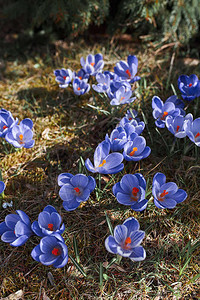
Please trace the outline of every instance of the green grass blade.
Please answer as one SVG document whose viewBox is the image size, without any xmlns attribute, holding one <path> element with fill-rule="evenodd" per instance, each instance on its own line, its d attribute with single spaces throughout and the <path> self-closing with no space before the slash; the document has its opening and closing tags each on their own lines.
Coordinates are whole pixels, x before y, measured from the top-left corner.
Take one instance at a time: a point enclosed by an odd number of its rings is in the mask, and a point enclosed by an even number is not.
<svg viewBox="0 0 200 300">
<path fill-rule="evenodd" d="M 73 240 L 73 245 L 76 258 L 76 259 L 78 263 L 80 262 L 80 258 L 78 249 L 77 244 L 76 238 L 74 235 Z"/>
<path fill-rule="evenodd" d="M 109 218 L 107 214 L 107 212 L 105 212 L 106 219 L 110 233 L 111 233 L 112 236 L 113 234 L 113 228 Z"/>
<path fill-rule="evenodd" d="M 75 266 L 84 277 L 87 277 L 87 275 L 83 269 L 75 259 L 70 255 L 68 255 L 71 260 Z"/>
</svg>

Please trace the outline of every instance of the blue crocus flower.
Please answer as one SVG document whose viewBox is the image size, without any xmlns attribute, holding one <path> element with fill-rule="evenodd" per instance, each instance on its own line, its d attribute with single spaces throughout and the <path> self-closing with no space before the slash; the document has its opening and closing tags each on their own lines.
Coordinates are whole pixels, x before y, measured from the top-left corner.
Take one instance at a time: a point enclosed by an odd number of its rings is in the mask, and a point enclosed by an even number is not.
<svg viewBox="0 0 200 300">
<path fill-rule="evenodd" d="M 73 77 L 73 73 L 70 69 L 66 69 L 62 68 L 61 70 L 58 69 L 54 71 L 54 74 L 56 77 L 55 81 L 56 80 L 59 84 L 60 82 L 59 87 L 64 88 L 68 87 L 69 83 L 71 82 Z"/>
<path fill-rule="evenodd" d="M 147 207 L 147 203 L 148 201 L 145 197 L 146 186 L 146 182 L 142 174 L 138 173 L 137 173 L 133 175 L 131 174 L 127 174 L 123 176 L 120 182 L 116 183 L 113 187 L 113 193 L 117 199 L 117 201 L 121 204 L 131 206 L 132 209 L 136 211 L 142 211 Z"/>
<path fill-rule="evenodd" d="M 90 86 L 87 82 L 87 79 L 80 80 L 78 77 L 76 77 L 73 82 L 73 89 L 75 94 L 78 95 L 82 95 L 88 92 L 89 92 L 90 88 Z"/>
<path fill-rule="evenodd" d="M 124 117 L 121 121 L 120 124 L 124 129 L 126 131 L 128 140 L 132 140 L 131 135 L 133 133 L 137 133 L 139 135 L 142 133 L 145 127 L 145 123 L 143 121 L 139 122 L 136 121 L 138 120 L 133 119 L 132 121 L 128 121 L 127 118 Z"/>
<path fill-rule="evenodd" d="M 124 153 L 123 151 L 124 158 L 125 160 L 130 161 L 138 161 L 147 157 L 150 155 L 151 151 L 150 147 L 146 146 L 146 141 L 144 137 L 140 136 L 139 136 L 135 133 L 134 133 L 131 135 L 132 141 L 127 142 L 124 147 Z"/>
<path fill-rule="evenodd" d="M 131 99 L 132 94 L 132 90 L 126 90 L 125 86 L 121 86 L 114 94 L 114 96 L 111 101 L 110 104 L 113 105 L 120 105 L 133 102 L 136 98 L 137 97 L 132 97 Z"/>
<path fill-rule="evenodd" d="M 127 136 L 125 131 L 122 127 L 118 127 L 112 131 L 109 138 L 108 134 L 106 134 L 105 140 L 110 143 L 110 150 L 114 152 L 117 151 L 115 152 L 122 150 L 127 141 Z"/>
<path fill-rule="evenodd" d="M 20 210 L 16 210 L 17 214 L 10 214 L 6 216 L 5 221 L 5 222 L 0 223 L 0 231 L 1 239 L 3 242 L 10 243 L 11 246 L 20 246 L 24 244 L 32 234 L 31 225 L 29 218 L 26 214 L 26 213 Z"/>
<path fill-rule="evenodd" d="M 140 120 L 141 119 L 137 118 L 138 112 L 134 109 L 130 109 L 132 110 L 127 110 L 125 117 L 131 122 L 133 120 L 137 120 L 135 121 L 140 122 Z"/>
<path fill-rule="evenodd" d="M 85 72 L 89 74 L 90 75 L 95 75 L 99 72 L 102 72 L 103 66 L 104 68 L 104 63 L 102 54 L 97 54 L 95 55 L 89 54 L 86 59 L 86 60 L 82 57 L 81 56 L 80 62 Z"/>
<path fill-rule="evenodd" d="M 143 239 L 144 239 L 145 233 L 144 231 L 139 230 L 139 225 L 138 221 L 134 218 L 130 217 L 121 225 L 117 225 L 114 230 L 114 236 L 111 235 L 106 238 L 105 243 L 106 250 L 114 254 L 119 254 L 120 256 L 127 257 L 134 261 L 141 261 L 145 259 L 146 257 L 146 253 L 145 249 L 141 246 L 140 245 Z"/>
<path fill-rule="evenodd" d="M 13 145 L 14 147 L 19 148 L 23 147 L 26 148 L 31 148 L 34 146 L 35 142 L 32 138 L 33 138 L 33 130 L 32 132 L 33 123 L 31 119 L 27 118 L 23 120 L 22 120 L 19 125 L 14 125 L 7 133 L 5 137 L 6 141 Z"/>
<path fill-rule="evenodd" d="M 110 82 L 118 80 L 120 80 L 119 76 L 113 72 L 109 71 L 104 71 L 104 73 L 102 74 L 107 75 L 110 77 Z"/>
<path fill-rule="evenodd" d="M 199 96 L 200 96 L 200 80 L 198 80 L 198 77 L 194 74 L 193 74 L 189 76 L 185 75 L 181 75 L 178 79 L 178 86 L 181 93 L 182 98 L 187 101 L 190 101 L 194 99 Z"/>
<path fill-rule="evenodd" d="M 140 78 L 139 76 L 135 76 L 137 72 L 138 65 L 138 61 L 137 57 L 133 55 L 129 55 L 127 59 L 127 62 L 123 61 L 118 62 L 114 68 L 114 72 L 120 77 L 124 80 L 128 80 L 131 84 L 132 83 L 136 81 L 140 80 Z"/>
<path fill-rule="evenodd" d="M 180 189 L 178 189 L 178 187 L 175 182 L 170 182 L 166 183 L 166 176 L 162 173 L 156 173 L 153 179 L 152 193 L 154 197 L 154 202 L 157 207 L 162 209 L 167 208 L 171 209 L 175 207 L 178 203 L 182 202 L 187 198 L 187 194 L 184 190 Z"/>
<path fill-rule="evenodd" d="M 93 83 L 92 88 L 97 92 L 102 93 L 107 92 L 110 88 L 110 77 L 107 73 L 107 75 L 100 73 L 99 72 L 96 76 L 96 79 L 98 83 L 99 84 L 95 85 Z"/>
<path fill-rule="evenodd" d="M 124 80 L 122 80 L 119 78 L 110 82 L 110 88 L 107 92 L 108 96 L 111 100 L 114 98 L 115 98 L 116 92 L 122 87 L 124 87 L 126 92 L 131 91 L 131 96 L 132 94 L 132 92 L 130 83 Z"/>
<path fill-rule="evenodd" d="M 164 104 L 163 102 L 159 97 L 155 96 L 154 96 L 152 100 L 153 115 L 154 119 L 156 119 L 155 123 L 157 127 L 164 128 L 165 126 L 166 117 L 170 115 L 173 117 L 180 115 L 181 112 L 179 108 L 176 108 L 173 102 L 169 101 L 166 101 Z"/>
<path fill-rule="evenodd" d="M 81 202 L 86 201 L 88 200 L 91 193 L 94 189 L 96 185 L 95 179 L 93 177 L 89 176 L 88 177 L 82 174 L 79 174 L 73 175 L 69 173 L 63 173 L 59 175 L 58 179 L 58 183 L 61 188 L 59 192 L 59 195 L 64 202 L 63 201 L 63 206 L 65 210 L 70 211 L 75 209 L 79 206 Z"/>
<path fill-rule="evenodd" d="M 99 172 L 97 173 L 106 174 L 114 174 L 119 172 L 124 168 L 124 164 L 122 163 L 123 159 L 123 155 L 120 153 L 116 152 L 109 154 L 110 150 L 110 143 L 106 141 L 102 141 L 97 147 L 94 154 L 94 167 L 93 165 L 90 160 L 90 159 L 85 160 L 85 165 L 88 170 L 94 173 Z"/>
<path fill-rule="evenodd" d="M 193 120 L 193 118 L 192 114 L 188 114 L 184 117 L 181 115 L 177 116 L 173 118 L 172 116 L 168 116 L 166 119 L 166 126 L 171 133 L 176 137 L 179 138 L 183 138 L 187 135 L 186 130 L 187 123 L 190 122 L 190 124 Z"/>
<path fill-rule="evenodd" d="M 186 133 L 190 140 L 195 143 L 199 148 L 200 146 L 200 118 L 195 119 L 194 121 L 188 122 L 187 123 L 185 127 Z"/>
<path fill-rule="evenodd" d="M 44 265 L 52 265 L 56 268 L 61 268 L 65 266 L 67 264 L 68 260 L 68 249 L 61 235 L 54 233 L 54 234 L 47 236 L 43 237 L 40 241 L 40 244 L 35 247 L 32 251 L 31 254 L 32 258 L 38 262 L 40 262 Z"/>
<path fill-rule="evenodd" d="M 63 223 L 61 226 L 61 217 L 53 206 L 49 205 L 44 208 L 43 212 L 40 213 L 38 217 L 38 221 L 34 221 L 31 227 L 32 227 L 33 232 L 37 235 L 41 237 L 43 237 L 47 235 L 50 235 L 54 233 L 62 234 L 63 233 L 65 229 L 65 225 Z"/>
<path fill-rule="evenodd" d="M 82 79 L 87 80 L 89 79 L 89 74 L 88 74 L 83 70 L 85 69 L 81 69 L 77 72 L 79 73 L 74 72 L 73 77 L 74 78 L 78 77 L 80 80 L 84 80 Z"/>
<path fill-rule="evenodd" d="M 5 189 L 5 183 L 2 181 L 0 181 L 0 194 L 2 194 Z"/>
<path fill-rule="evenodd" d="M 184 109 L 185 105 L 185 104 L 181 99 L 177 99 L 179 98 L 175 95 L 173 95 L 169 97 L 165 102 L 165 103 L 172 102 L 175 106 L 175 108 L 179 108 L 180 110 L 180 114 L 184 116 L 186 115 L 184 114 L 186 114 Z"/>
<path fill-rule="evenodd" d="M 18 121 L 18 119 L 15 120 L 12 115 L 10 111 L 8 111 L 5 109 L 1 109 L 0 112 L 0 137 L 4 138 L 6 134 L 9 130 L 11 128 L 15 125 L 17 125 Z"/>
</svg>

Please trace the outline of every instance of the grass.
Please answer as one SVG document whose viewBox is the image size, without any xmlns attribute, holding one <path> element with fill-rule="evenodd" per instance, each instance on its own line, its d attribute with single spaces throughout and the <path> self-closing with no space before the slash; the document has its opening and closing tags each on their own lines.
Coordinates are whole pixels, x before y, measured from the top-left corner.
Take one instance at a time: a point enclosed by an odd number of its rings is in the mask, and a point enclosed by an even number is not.
<svg viewBox="0 0 200 300">
<path fill-rule="evenodd" d="M 4 68 L 1 73 L 0 91 L 1 95 L 1 106 L 10 111 L 21 120 L 27 116 L 34 121 L 34 136 L 37 144 L 31 149 L 16 149 L 2 140 L 0 144 L 0 152 L 2 177 L 6 185 L 5 195 L 3 201 L 13 201 L 13 208 L 0 209 L 0 221 L 3 221 L 6 215 L 18 209 L 25 211 L 33 222 L 46 205 L 51 204 L 61 213 L 66 229 L 63 235 L 70 254 L 68 263 L 62 270 L 44 266 L 34 261 L 30 255 L 32 248 L 39 243 L 39 237 L 33 237 L 23 246 L 16 248 L 0 242 L 1 285 L 0 297 L 6 297 L 10 294 L 22 289 L 26 299 L 44 299 L 44 295 L 54 299 L 200 299 L 199 286 L 200 281 L 199 254 L 200 237 L 199 220 L 200 197 L 199 184 L 199 149 L 193 147 L 186 151 L 190 144 L 188 139 L 174 142 L 173 136 L 166 129 L 156 130 L 152 116 L 151 99 L 155 94 L 164 100 L 177 89 L 177 79 L 180 74 L 200 74 L 198 67 L 193 67 L 184 63 L 184 59 L 170 47 L 160 51 L 153 44 L 122 44 L 117 40 L 114 45 L 108 42 L 89 44 L 81 40 L 75 43 L 56 42 L 50 45 L 36 45 L 31 49 L 18 45 L 16 52 L 13 51 L 14 43 L 1 45 Z M 136 54 L 139 60 L 139 68 L 138 73 L 142 78 L 137 87 L 137 100 L 130 106 L 139 112 L 139 117 L 145 121 L 146 128 L 143 134 L 152 150 L 151 156 L 137 163 L 125 163 L 125 169 L 121 174 L 96 176 L 97 187 L 88 201 L 72 212 L 66 212 L 58 195 L 57 177 L 60 173 L 69 172 L 73 174 L 80 172 L 88 174 L 83 162 L 88 156 L 92 159 L 95 148 L 104 138 L 106 133 L 112 131 L 129 106 L 111 108 L 105 98 L 93 96 L 92 93 L 78 98 L 68 90 L 60 90 L 53 75 L 53 69 L 64 67 L 78 70 L 80 66 L 80 57 L 91 53 L 101 52 L 104 56 L 105 64 L 104 69 L 112 69 L 116 62 L 121 59 L 125 60 L 128 54 Z M 112 186 L 119 181 L 123 174 L 141 172 L 148 182 L 148 198 L 150 198 L 152 179 L 156 172 L 163 172 L 169 181 L 173 181 L 188 192 L 188 199 L 172 210 L 158 210 L 151 199 L 145 212 L 138 213 L 119 204 L 112 193 Z M 120 224 L 130 216 L 136 217 L 146 234 L 143 245 L 147 252 L 147 258 L 142 262 L 133 262 L 128 259 L 116 257 L 105 250 L 104 241 L 116 225 Z M 199 105 L 191 103 L 187 109 L 199 117 Z M 171 66 L 173 53 L 177 54 Z"/>
</svg>

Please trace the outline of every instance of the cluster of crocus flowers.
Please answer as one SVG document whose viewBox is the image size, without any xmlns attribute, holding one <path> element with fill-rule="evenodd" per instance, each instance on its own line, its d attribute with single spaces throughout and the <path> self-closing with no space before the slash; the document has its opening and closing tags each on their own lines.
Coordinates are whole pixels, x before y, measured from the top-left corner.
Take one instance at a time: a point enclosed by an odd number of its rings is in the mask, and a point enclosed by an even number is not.
<svg viewBox="0 0 200 300">
<path fill-rule="evenodd" d="M 92 89 L 99 93 L 105 93 L 110 99 L 110 105 L 120 105 L 133 102 L 136 98 L 131 96 L 133 93 L 131 84 L 141 79 L 139 76 L 135 76 L 137 72 L 138 65 L 138 61 L 137 57 L 133 55 L 128 55 L 127 62 L 123 61 L 118 62 L 114 68 L 114 72 L 108 71 L 103 71 L 104 63 L 102 54 L 99 53 L 95 55 L 89 54 L 84 60 L 83 56 L 80 60 L 82 67 L 77 73 L 73 72 L 69 69 L 58 69 L 53 72 L 56 77 L 55 81 L 56 80 L 61 88 L 66 88 L 72 83 L 73 88 L 75 95 L 81 95 L 89 92 L 90 88 L 89 79 L 91 76 L 95 76 L 97 84 L 92 84 Z"/>
<path fill-rule="evenodd" d="M 0 137 L 5 138 L 6 141 L 11 144 L 16 148 L 23 148 L 21 147 L 27 148 L 31 148 L 34 146 L 35 142 L 33 139 L 33 133 L 32 129 L 33 127 L 33 123 L 31 119 L 27 118 L 21 121 L 19 125 L 18 124 L 18 119 L 15 120 L 12 115 L 11 112 L 1 108 L 0 113 Z"/>
<path fill-rule="evenodd" d="M 53 206 L 49 205 L 44 208 L 44 210 L 38 215 L 38 221 L 34 221 L 31 226 L 29 218 L 26 213 L 20 210 L 15 211 L 18 214 L 11 214 L 7 215 L 4 222 L 0 223 L 0 233 L 2 241 L 8 243 L 12 246 L 16 247 L 24 245 L 31 236 L 31 235 L 35 234 L 40 237 L 42 237 L 39 244 L 32 250 L 31 254 L 32 258 L 41 263 L 45 265 L 52 265 L 56 268 L 60 268 L 66 265 L 68 258 L 68 250 L 63 238 L 61 235 L 64 232 L 65 228 L 64 224 L 61 225 L 61 217 Z"/>
</svg>

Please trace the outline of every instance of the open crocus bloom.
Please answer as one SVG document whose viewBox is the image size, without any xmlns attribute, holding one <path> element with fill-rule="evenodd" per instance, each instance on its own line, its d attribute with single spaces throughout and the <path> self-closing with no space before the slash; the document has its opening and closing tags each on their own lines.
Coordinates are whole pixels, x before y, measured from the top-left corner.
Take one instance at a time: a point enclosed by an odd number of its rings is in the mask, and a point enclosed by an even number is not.
<svg viewBox="0 0 200 300">
<path fill-rule="evenodd" d="M 135 133 L 132 133 L 131 136 L 132 140 L 126 143 L 124 147 L 124 153 L 123 151 L 124 158 L 125 160 L 130 161 L 138 161 L 147 157 L 150 155 L 151 151 L 150 147 L 146 146 L 146 141 L 144 137 L 139 136 Z"/>
<path fill-rule="evenodd" d="M 179 76 L 178 80 L 178 84 L 179 90 L 181 91 L 181 95 L 185 101 L 191 101 L 200 95 L 200 81 L 196 75 L 195 74 L 189 75 L 191 76 L 183 75 Z"/>
<path fill-rule="evenodd" d="M 58 69 L 54 71 L 54 76 L 55 74 L 56 78 L 55 80 L 59 83 L 59 87 L 64 88 L 68 87 L 69 83 L 71 82 L 73 77 L 73 73 L 70 69 L 66 69 L 62 68 L 61 70 Z"/>
<path fill-rule="evenodd" d="M 114 230 L 114 236 L 111 235 L 106 238 L 105 243 L 106 250 L 114 254 L 118 254 L 124 257 L 129 257 L 131 260 L 136 261 L 141 261 L 145 259 L 146 257 L 146 252 L 142 246 L 140 246 L 141 243 L 144 238 L 146 232 L 139 230 L 139 224 L 137 220 L 135 218 L 131 217 L 126 220 L 125 221 L 122 225 L 117 225 Z"/>
<path fill-rule="evenodd" d="M 121 78 L 124 80 L 128 80 L 131 84 L 132 83 L 136 81 L 140 80 L 140 78 L 139 76 L 135 76 L 137 72 L 138 65 L 138 61 L 137 57 L 133 55 L 129 55 L 127 59 L 127 62 L 123 61 L 118 62 L 114 68 L 114 72 Z"/>
<path fill-rule="evenodd" d="M 102 54 L 98 54 L 94 55 L 90 54 L 86 57 L 86 61 L 83 57 L 81 57 L 80 62 L 85 72 L 90 75 L 95 75 L 99 72 L 103 72 L 102 71 L 104 64 L 103 58 Z"/>
</svg>

